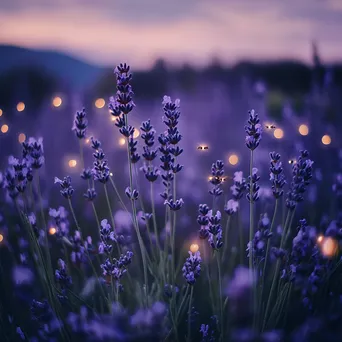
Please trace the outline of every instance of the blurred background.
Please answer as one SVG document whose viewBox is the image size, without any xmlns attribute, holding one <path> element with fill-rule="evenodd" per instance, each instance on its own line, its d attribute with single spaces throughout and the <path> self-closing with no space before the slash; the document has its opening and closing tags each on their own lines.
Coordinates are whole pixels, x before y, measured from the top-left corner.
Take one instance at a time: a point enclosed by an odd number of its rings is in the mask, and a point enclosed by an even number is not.
<svg viewBox="0 0 342 342">
<path fill-rule="evenodd" d="M 89 121 L 88 135 L 100 139 L 116 179 L 122 182 L 122 191 L 127 185 L 126 152 L 117 129 L 108 111 L 108 100 L 116 91 L 114 68 L 119 62 L 128 62 L 132 67 L 136 107 L 130 117 L 130 123 L 136 127 L 136 137 L 139 141 L 139 125 L 150 117 L 159 135 L 166 129 L 162 121 L 162 98 L 165 94 L 181 100 L 180 130 L 183 135 L 182 146 L 185 150 L 180 162 L 185 166 L 179 181 L 180 195 L 197 204 L 209 200 L 206 189 L 211 163 L 218 159 L 224 160 L 228 177 L 238 170 L 248 171 L 249 153 L 244 144 L 244 126 L 251 108 L 258 110 L 265 127 L 264 138 L 254 160 L 261 173 L 262 197 L 269 197 L 269 152 L 273 150 L 281 153 L 289 174 L 300 149 L 307 147 L 316 166 L 315 183 L 309 195 L 311 203 L 320 203 L 310 217 L 314 221 L 330 209 L 329 194 L 334 176 L 340 171 L 341 148 L 342 74 L 342 2 L 338 0 L 310 0 L 279 2 L 268 0 L 188 0 L 184 1 L 134 0 L 2 0 L 0 6 L 0 168 L 5 169 L 8 155 L 20 155 L 22 142 L 30 136 L 43 137 L 46 157 L 44 192 L 51 202 L 50 206 L 62 202 L 57 189 L 53 184 L 53 177 L 71 175 L 74 182 L 80 181 L 79 143 L 71 129 L 76 110 L 86 109 Z M 91 166 L 92 158 L 90 148 L 85 152 L 86 166 Z M 207 145 L 209 150 L 198 150 L 199 145 Z M 232 182 L 227 181 L 227 191 Z"/>
</svg>

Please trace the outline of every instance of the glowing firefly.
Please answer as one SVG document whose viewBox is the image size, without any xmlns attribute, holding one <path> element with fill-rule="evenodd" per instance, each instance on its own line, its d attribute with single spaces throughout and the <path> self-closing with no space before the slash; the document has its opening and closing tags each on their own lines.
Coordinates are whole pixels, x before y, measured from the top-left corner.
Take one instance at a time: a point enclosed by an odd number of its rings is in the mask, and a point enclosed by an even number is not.
<svg viewBox="0 0 342 342">
<path fill-rule="evenodd" d="M 209 147 L 205 145 L 201 145 L 196 148 L 199 150 L 208 150 L 209 148 Z"/>
<path fill-rule="evenodd" d="M 273 125 L 267 125 L 269 124 L 265 125 L 265 128 L 268 129 L 274 129 L 277 127 Z"/>
<path fill-rule="evenodd" d="M 192 253 L 196 253 L 199 249 L 199 245 L 195 243 L 193 244 L 191 244 L 190 249 L 190 250 Z"/>
</svg>

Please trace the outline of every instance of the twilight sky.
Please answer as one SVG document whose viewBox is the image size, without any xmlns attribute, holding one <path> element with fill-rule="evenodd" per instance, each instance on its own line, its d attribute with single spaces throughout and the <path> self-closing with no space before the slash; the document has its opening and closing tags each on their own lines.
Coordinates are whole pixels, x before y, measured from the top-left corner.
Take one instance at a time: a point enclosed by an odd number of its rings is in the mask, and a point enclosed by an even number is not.
<svg viewBox="0 0 342 342">
<path fill-rule="evenodd" d="M 317 39 L 323 61 L 342 60 L 342 0 L 153 0 L 0 0 L 0 44 L 10 44 L 34 48 L 58 50 L 97 64 L 112 65 L 119 61 L 125 61 L 139 68 L 150 67 L 156 58 L 163 57 L 176 64 L 186 61 L 199 65 L 206 64 L 215 55 L 227 62 L 234 62 L 242 58 L 255 60 L 262 59 L 293 58 L 309 61 L 311 56 L 310 41 Z"/>
</svg>

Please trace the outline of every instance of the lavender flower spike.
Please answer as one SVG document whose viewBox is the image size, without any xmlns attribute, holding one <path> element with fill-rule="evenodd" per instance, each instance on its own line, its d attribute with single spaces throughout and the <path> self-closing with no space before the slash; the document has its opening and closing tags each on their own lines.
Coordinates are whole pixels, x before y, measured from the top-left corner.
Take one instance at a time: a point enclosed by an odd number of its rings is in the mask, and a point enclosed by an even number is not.
<svg viewBox="0 0 342 342">
<path fill-rule="evenodd" d="M 249 119 L 246 126 L 245 127 L 245 131 L 247 134 L 245 141 L 246 142 L 246 146 L 252 151 L 256 149 L 259 145 L 261 140 L 262 128 L 259 118 L 258 114 L 256 113 L 254 109 L 252 109 L 249 113 Z"/>
<path fill-rule="evenodd" d="M 201 268 L 201 264 L 202 260 L 199 251 L 193 253 L 190 251 L 188 252 L 190 256 L 187 258 L 185 263 L 182 269 L 183 275 L 185 279 L 189 285 L 194 285 L 196 281 L 196 279 L 200 276 Z"/>
</svg>

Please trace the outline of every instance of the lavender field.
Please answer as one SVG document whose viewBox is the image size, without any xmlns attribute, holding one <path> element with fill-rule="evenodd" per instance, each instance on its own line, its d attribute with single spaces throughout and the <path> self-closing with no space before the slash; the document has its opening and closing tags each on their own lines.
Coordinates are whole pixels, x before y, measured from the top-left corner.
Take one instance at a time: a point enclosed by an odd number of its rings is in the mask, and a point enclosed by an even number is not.
<svg viewBox="0 0 342 342">
<path fill-rule="evenodd" d="M 194 57 L 180 66 L 155 58 L 152 68 L 145 67 L 147 47 L 141 48 L 141 65 L 127 44 L 127 55 L 120 50 L 113 58 L 122 60 L 108 68 L 85 62 L 61 53 L 17 47 L 17 36 L 9 34 L 0 47 L 0 223 L 0 341 L 13 341 L 214 342 L 297 342 L 342 341 L 342 297 L 342 68 L 340 64 L 325 61 L 318 44 L 307 42 L 308 62 L 299 62 L 295 58 L 275 59 L 270 51 L 270 62 L 246 62 L 242 57 L 233 67 L 219 58 L 198 67 L 200 58 Z M 24 10 L 19 0 L 4 8 L 4 26 L 9 25 L 12 8 Z M 147 44 L 152 53 L 166 47 L 154 37 L 155 44 Z M 27 30 L 39 36 L 33 23 L 27 22 Z M 54 14 L 46 34 L 53 35 L 51 28 L 57 19 Z M 39 12 L 44 7 L 39 2 L 32 7 Z M 25 37 L 19 26 L 13 32 Z M 248 60 L 258 59 L 258 50 Z M 100 32 L 105 36 L 105 19 Z M 166 34 L 167 23 L 159 27 Z M 262 21 L 254 20 L 261 31 Z M 330 47 L 325 52 L 335 58 Z M 76 34 L 71 26 L 65 31 Z M 108 49 L 99 55 L 104 59 Z M 131 16 L 138 20 L 132 8 Z"/>
</svg>

